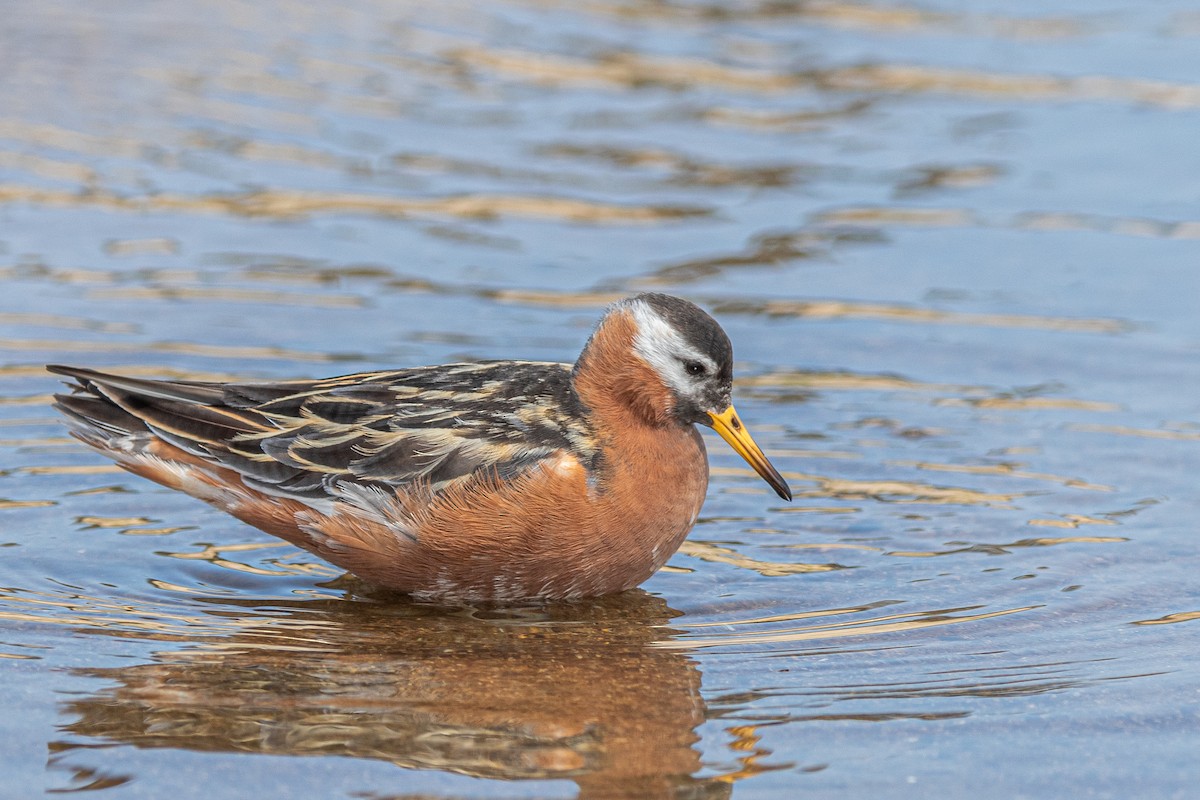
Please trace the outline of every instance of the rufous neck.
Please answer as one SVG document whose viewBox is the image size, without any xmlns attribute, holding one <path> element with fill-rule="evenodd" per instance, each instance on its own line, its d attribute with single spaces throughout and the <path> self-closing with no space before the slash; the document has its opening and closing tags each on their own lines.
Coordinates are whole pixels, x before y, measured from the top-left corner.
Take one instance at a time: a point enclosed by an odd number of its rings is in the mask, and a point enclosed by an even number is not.
<svg viewBox="0 0 1200 800">
<path fill-rule="evenodd" d="M 675 399 L 658 374 L 637 353 L 634 346 L 638 330 L 633 316 L 626 310 L 614 310 L 604 318 L 586 345 L 573 370 L 573 382 L 580 400 L 596 415 L 615 422 L 640 424 L 655 427 L 679 424 L 674 416 Z"/>
</svg>

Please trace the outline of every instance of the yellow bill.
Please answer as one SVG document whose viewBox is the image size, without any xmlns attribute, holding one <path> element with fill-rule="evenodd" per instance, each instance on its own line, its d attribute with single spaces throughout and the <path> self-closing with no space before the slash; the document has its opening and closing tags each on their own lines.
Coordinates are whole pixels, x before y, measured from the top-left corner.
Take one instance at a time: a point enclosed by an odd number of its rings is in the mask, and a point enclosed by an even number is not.
<svg viewBox="0 0 1200 800">
<path fill-rule="evenodd" d="M 737 415 L 734 408 L 731 404 L 727 409 L 720 413 L 708 412 L 713 428 L 776 492 L 783 499 L 792 501 L 792 494 L 790 488 L 780 474 L 770 462 L 755 442 Z"/>
</svg>

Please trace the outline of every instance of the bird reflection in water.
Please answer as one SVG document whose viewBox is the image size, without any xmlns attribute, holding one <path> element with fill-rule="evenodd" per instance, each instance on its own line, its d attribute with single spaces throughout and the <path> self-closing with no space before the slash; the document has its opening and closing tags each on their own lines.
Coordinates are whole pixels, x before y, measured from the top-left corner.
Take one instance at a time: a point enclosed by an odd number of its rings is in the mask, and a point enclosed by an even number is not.
<svg viewBox="0 0 1200 800">
<path fill-rule="evenodd" d="M 116 668 L 84 668 L 78 673 L 116 683 L 92 695 L 65 703 L 65 711 L 76 718 L 61 729 L 72 740 L 53 743 L 52 766 L 82 775 L 96 773 L 79 762 L 94 757 L 96 739 L 139 747 L 299 756 L 331 755 L 388 761 L 406 769 L 437 770 L 496 780 L 573 779 L 582 798 L 728 798 L 733 776 L 696 777 L 702 767 L 695 730 L 706 718 L 699 670 L 686 654 L 652 645 L 674 635 L 666 626 L 677 614 L 660 599 L 636 590 L 605 598 L 520 609 L 446 611 L 412 604 L 318 601 L 273 604 L 272 616 L 252 616 L 238 633 L 197 648 L 160 652 L 152 663 Z M 219 603 L 252 606 L 252 602 L 222 598 Z"/>
</svg>

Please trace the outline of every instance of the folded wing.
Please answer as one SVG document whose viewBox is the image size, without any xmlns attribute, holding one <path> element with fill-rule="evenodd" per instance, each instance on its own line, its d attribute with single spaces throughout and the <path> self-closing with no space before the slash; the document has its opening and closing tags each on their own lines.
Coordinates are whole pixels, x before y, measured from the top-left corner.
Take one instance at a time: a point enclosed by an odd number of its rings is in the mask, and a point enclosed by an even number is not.
<svg viewBox="0 0 1200 800">
<path fill-rule="evenodd" d="M 545 459 L 567 451 L 590 467 L 596 452 L 590 432 L 576 415 L 568 365 L 530 362 L 486 362 L 357 374 L 321 380 L 260 383 L 218 383 L 145 380 L 71 367 L 51 366 L 49 371 L 72 378 L 71 393 L 56 395 L 56 407 L 66 415 L 78 437 L 100 450 L 130 452 L 160 439 L 196 457 L 237 473 L 249 487 L 312 504 L 345 499 L 366 487 L 392 491 L 418 483 L 434 492 L 482 471 L 506 480 Z"/>
</svg>

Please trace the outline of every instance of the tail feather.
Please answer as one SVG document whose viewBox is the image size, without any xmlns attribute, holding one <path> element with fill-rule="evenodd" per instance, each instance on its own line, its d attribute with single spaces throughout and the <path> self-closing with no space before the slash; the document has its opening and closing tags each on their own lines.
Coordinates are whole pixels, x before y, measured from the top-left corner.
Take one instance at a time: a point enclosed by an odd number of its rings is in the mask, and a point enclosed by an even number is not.
<svg viewBox="0 0 1200 800">
<path fill-rule="evenodd" d="M 77 423 L 94 425 L 115 434 L 151 431 L 200 446 L 218 446 L 239 434 L 261 432 L 269 427 L 262 416 L 252 411 L 228 408 L 222 404 L 224 389 L 218 384 L 183 381 L 156 381 L 109 374 L 89 369 L 52 365 L 47 370 L 73 379 L 71 395 L 56 395 L 56 407 Z"/>
<path fill-rule="evenodd" d="M 54 407 L 66 417 L 73 431 L 77 434 L 91 430 L 109 438 L 149 432 L 146 424 L 141 420 L 120 407 L 97 396 L 77 393 L 72 395 L 54 394 Z"/>
<path fill-rule="evenodd" d="M 347 559 L 401 561 L 403 555 L 375 556 L 376 552 L 396 553 L 400 539 L 411 540 L 405 521 L 379 521 L 371 508 L 351 509 L 334 490 L 335 480 L 327 471 L 299 466 L 235 447 L 235 439 L 249 433 L 259 434 L 278 429 L 266 416 L 243 406 L 238 392 L 245 386 L 134 379 L 81 368 L 54 366 L 49 371 L 72 379 L 69 393 L 55 394 L 54 406 L 63 413 L 74 437 L 113 459 L 122 469 L 201 499 L 247 523 L 342 565 Z M 294 392 L 294 387 L 248 386 L 248 395 L 281 397 Z M 363 522 L 356 517 L 361 514 L 372 514 Z"/>
<path fill-rule="evenodd" d="M 155 439 L 237 474 L 259 488 L 309 499 L 324 498 L 323 474 L 308 474 L 304 469 L 269 458 L 254 459 L 253 452 L 242 452 L 233 440 L 239 435 L 274 430 L 263 416 L 250 409 L 232 408 L 222 403 L 223 386 L 196 382 L 158 381 L 130 378 L 87 369 L 55 365 L 47 368 L 52 372 L 72 378 L 72 394 L 55 394 L 55 407 L 65 416 L 74 436 L 129 467 L 129 459 L 153 449 Z"/>
<path fill-rule="evenodd" d="M 224 392 L 221 384 L 192 381 L 169 381 L 142 379 L 106 373 L 90 369 L 60 365 L 47 365 L 46 369 L 52 373 L 72 378 L 78 382 L 79 387 L 87 391 L 94 391 L 94 387 L 111 387 L 125 390 L 131 394 L 151 398 L 168 399 L 200 404 L 221 404 Z"/>
<path fill-rule="evenodd" d="M 176 435 L 206 444 L 217 444 L 239 433 L 263 432 L 263 426 L 254 423 L 249 415 L 230 411 L 219 407 L 157 396 L 141 394 L 103 384 L 97 384 L 99 393 L 124 410 L 142 420 L 152 428 L 165 430 Z"/>
</svg>

